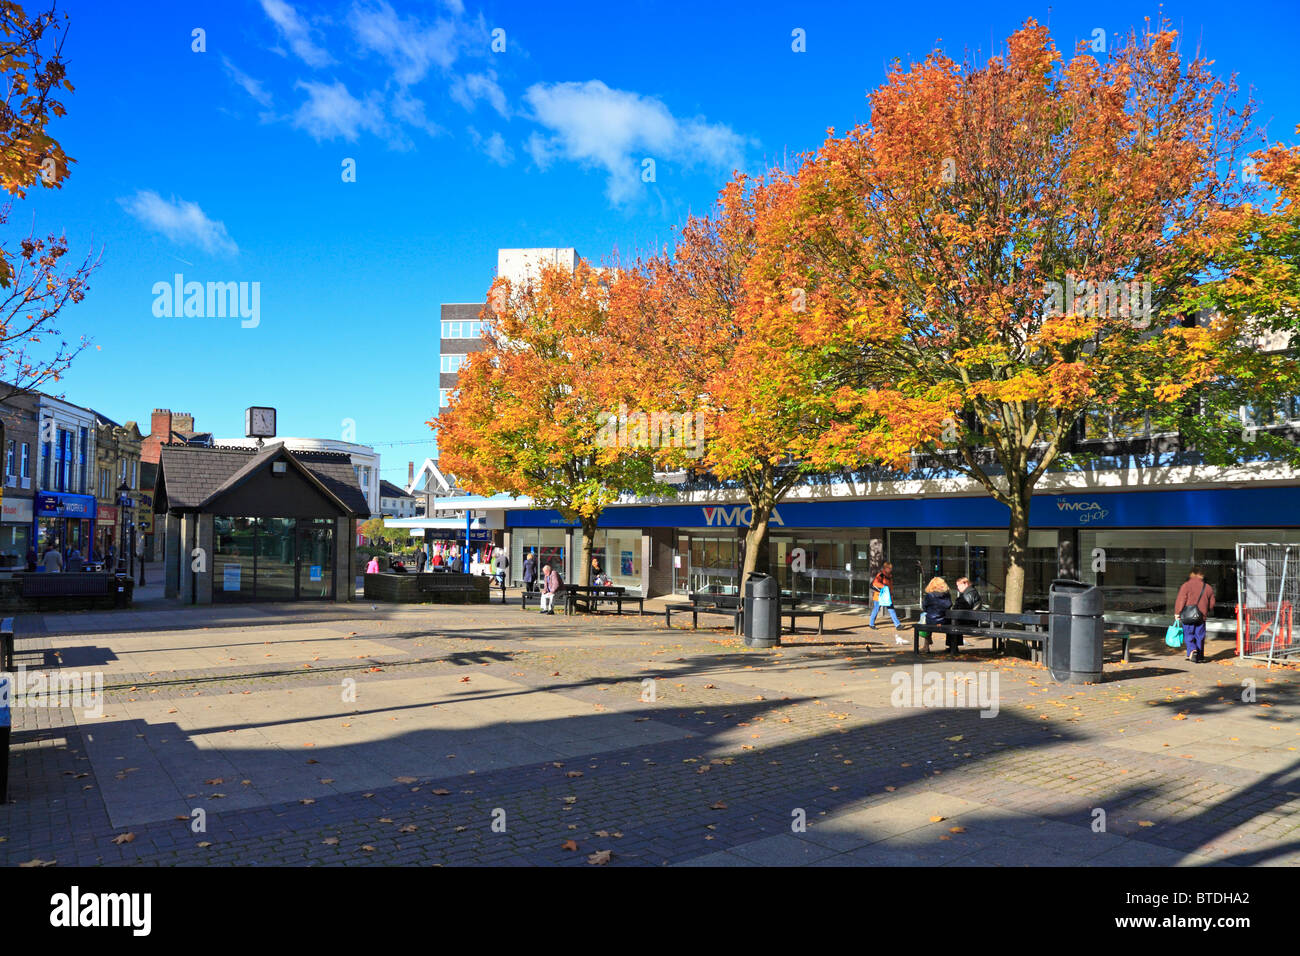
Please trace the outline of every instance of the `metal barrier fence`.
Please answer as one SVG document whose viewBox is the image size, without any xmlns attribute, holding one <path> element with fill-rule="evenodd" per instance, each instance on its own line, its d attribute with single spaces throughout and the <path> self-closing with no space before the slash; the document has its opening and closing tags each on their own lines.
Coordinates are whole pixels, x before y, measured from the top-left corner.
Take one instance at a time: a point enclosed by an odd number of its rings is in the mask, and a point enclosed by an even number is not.
<svg viewBox="0 0 1300 956">
<path fill-rule="evenodd" d="M 1238 604 L 1237 610 L 1238 656 L 1273 662 L 1300 659 L 1300 646 L 1293 629 L 1293 609 L 1300 601 L 1300 544 L 1252 544 L 1238 543 L 1237 548 Z"/>
</svg>

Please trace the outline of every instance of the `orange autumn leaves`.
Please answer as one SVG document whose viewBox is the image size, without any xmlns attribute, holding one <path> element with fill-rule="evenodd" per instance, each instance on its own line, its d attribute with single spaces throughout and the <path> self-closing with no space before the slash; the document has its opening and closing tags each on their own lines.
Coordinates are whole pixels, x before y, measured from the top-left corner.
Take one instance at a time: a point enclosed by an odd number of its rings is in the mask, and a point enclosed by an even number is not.
<svg viewBox="0 0 1300 956">
<path fill-rule="evenodd" d="M 693 467 L 740 486 L 759 521 L 804 472 L 873 465 L 906 468 L 920 449 L 954 449 L 949 461 L 1012 510 L 1011 541 L 1026 544 L 1028 502 L 1037 481 L 1064 454 L 1081 417 L 1095 408 L 1123 416 L 1181 413 L 1213 386 L 1248 369 L 1256 382 L 1267 378 L 1243 342 L 1244 306 L 1210 321 L 1192 319 L 1192 295 L 1249 230 L 1290 254 L 1257 255 L 1258 243 L 1243 249 L 1219 289 L 1255 306 L 1297 304 L 1294 236 L 1300 157 L 1279 145 L 1255 155 L 1261 172 L 1290 202 L 1264 210 L 1250 206 L 1255 188 L 1237 174 L 1254 106 L 1235 103 L 1235 87 L 1216 78 L 1207 60 L 1185 56 L 1166 23 L 1114 40 L 1108 56 L 1057 51 L 1046 28 L 1031 20 L 1009 37 L 1002 55 L 960 64 L 938 51 L 911 67 L 896 64 L 869 98 L 871 121 L 836 134 L 788 171 L 733 178 L 708 214 L 687 219 L 669 250 L 606 270 L 546 271 L 527 289 L 493 286 L 508 304 L 495 310 L 491 347 L 462 372 L 458 401 L 436 421 L 450 470 L 474 489 L 569 497 L 573 512 L 589 515 L 648 480 L 647 467 Z M 699 447 L 611 447 L 595 442 L 601 414 L 622 408 L 692 415 L 706 430 Z M 1046 290 L 1080 285 L 1094 297 L 1055 302 Z M 1097 288 L 1122 287 L 1119 311 Z"/>
</svg>

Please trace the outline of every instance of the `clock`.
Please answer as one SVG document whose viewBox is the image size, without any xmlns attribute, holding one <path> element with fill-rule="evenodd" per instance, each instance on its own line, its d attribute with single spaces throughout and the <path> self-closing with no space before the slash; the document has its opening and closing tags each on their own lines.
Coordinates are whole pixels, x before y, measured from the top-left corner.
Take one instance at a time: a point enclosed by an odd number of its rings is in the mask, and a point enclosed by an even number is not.
<svg viewBox="0 0 1300 956">
<path fill-rule="evenodd" d="M 276 409 L 271 407 L 262 407 L 254 406 L 246 409 L 246 436 L 259 438 L 276 437 Z"/>
</svg>

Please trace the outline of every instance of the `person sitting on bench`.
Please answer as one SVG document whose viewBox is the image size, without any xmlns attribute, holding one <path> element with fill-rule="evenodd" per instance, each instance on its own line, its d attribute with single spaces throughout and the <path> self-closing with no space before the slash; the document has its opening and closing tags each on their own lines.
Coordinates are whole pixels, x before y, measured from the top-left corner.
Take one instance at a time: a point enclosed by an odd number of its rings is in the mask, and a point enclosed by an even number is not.
<svg viewBox="0 0 1300 956">
<path fill-rule="evenodd" d="M 558 573 L 552 570 L 551 565 L 547 564 L 543 566 L 541 593 L 541 614 L 554 614 L 553 605 L 555 597 L 562 585 L 562 581 Z"/>
<path fill-rule="evenodd" d="M 923 597 L 923 614 L 924 622 L 933 625 L 942 625 L 953 604 L 946 581 L 941 577 L 936 576 L 927 584 Z M 960 636 L 949 634 L 947 638 L 948 653 L 953 653 L 960 644 Z M 931 653 L 931 639 L 929 631 L 922 631 L 919 635 L 924 642 L 924 653 Z"/>
<path fill-rule="evenodd" d="M 979 609 L 982 603 L 982 599 L 980 594 L 967 577 L 961 577 L 955 582 L 958 591 L 958 595 L 953 603 L 953 609 L 974 611 Z"/>
</svg>

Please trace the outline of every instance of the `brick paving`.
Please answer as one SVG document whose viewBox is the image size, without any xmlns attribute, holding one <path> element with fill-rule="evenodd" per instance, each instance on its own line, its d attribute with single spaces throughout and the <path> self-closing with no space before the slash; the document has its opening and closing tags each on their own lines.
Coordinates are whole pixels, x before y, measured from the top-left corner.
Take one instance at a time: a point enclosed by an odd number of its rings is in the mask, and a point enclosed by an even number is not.
<svg viewBox="0 0 1300 956">
<path fill-rule="evenodd" d="M 189 608 L 150 602 L 135 610 L 21 618 L 18 649 L 26 677 L 91 672 L 103 676 L 102 715 L 77 707 L 15 706 L 9 801 L 0 811 L 0 860 L 11 866 L 39 859 L 63 865 L 588 865 L 593 854 L 611 850 L 609 865 L 1294 865 L 1300 857 L 1300 727 L 1296 672 L 1237 664 L 1222 641 L 1212 662 L 1191 666 L 1155 639 L 1136 643 L 1131 664 L 1110 666 L 1101 685 L 1056 685 L 1041 666 L 975 649 L 954 659 L 918 658 L 886 628 L 871 632 L 859 616 L 828 615 L 826 635 L 798 634 L 777 650 L 748 650 L 727 628 L 667 630 L 660 616 L 545 617 L 511 606 L 421 607 L 303 605 Z M 914 677 L 917 663 L 925 674 L 997 679 L 996 717 L 966 707 L 894 706 L 898 684 Z M 1243 681 L 1254 683 L 1254 700 L 1243 701 Z"/>
</svg>

